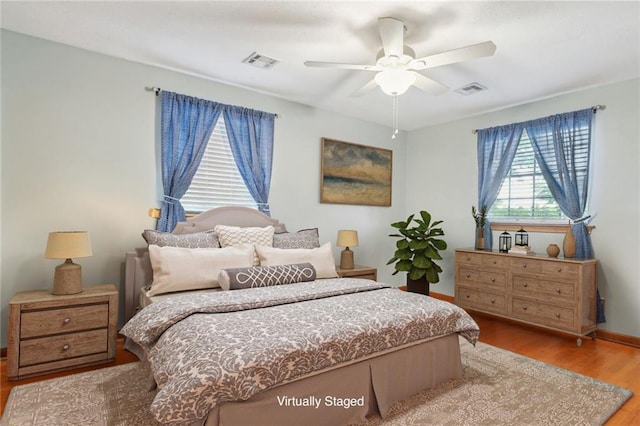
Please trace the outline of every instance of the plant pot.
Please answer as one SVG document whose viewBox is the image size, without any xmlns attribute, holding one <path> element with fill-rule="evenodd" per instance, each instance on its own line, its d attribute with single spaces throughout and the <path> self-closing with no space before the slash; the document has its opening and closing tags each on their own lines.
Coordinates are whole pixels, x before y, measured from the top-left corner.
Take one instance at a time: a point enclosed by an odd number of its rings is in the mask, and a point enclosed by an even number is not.
<svg viewBox="0 0 640 426">
<path fill-rule="evenodd" d="M 429 295 L 429 283 L 425 277 L 420 278 L 422 279 L 414 280 L 410 279 L 408 274 L 406 279 L 407 287 L 407 291 L 420 294 Z"/>
<path fill-rule="evenodd" d="M 480 227 L 476 227 L 476 249 L 479 250 L 483 250 L 484 248 L 484 229 Z"/>
</svg>

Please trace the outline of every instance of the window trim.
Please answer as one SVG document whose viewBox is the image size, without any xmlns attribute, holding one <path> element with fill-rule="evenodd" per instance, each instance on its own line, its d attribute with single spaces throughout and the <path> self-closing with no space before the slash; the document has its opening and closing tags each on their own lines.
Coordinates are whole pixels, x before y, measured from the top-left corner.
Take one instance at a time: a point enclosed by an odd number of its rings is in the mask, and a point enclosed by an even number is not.
<svg viewBox="0 0 640 426">
<path fill-rule="evenodd" d="M 491 231 L 507 231 L 516 232 L 522 229 L 526 230 L 527 232 L 540 233 L 565 233 L 567 229 L 567 224 L 544 224 L 529 222 L 515 222 L 511 221 L 507 222 L 503 221 L 490 221 Z M 586 225 L 587 232 L 590 234 L 595 227 L 595 225 Z"/>
</svg>

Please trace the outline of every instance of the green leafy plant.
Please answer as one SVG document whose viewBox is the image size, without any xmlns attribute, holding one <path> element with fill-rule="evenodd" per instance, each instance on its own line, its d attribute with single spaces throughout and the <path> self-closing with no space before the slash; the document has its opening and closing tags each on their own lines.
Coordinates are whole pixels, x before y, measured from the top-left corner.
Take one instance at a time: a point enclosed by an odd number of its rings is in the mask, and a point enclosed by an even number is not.
<svg viewBox="0 0 640 426">
<path fill-rule="evenodd" d="M 393 276 L 399 272 L 407 272 L 410 279 L 418 280 L 425 276 L 429 283 L 439 283 L 439 275 L 442 271 L 441 267 L 433 260 L 443 260 L 438 250 L 445 250 L 447 246 L 446 242 L 438 237 L 445 235 L 443 229 L 438 227 L 443 221 L 431 221 L 431 215 L 426 211 L 420 211 L 420 218 L 415 218 L 415 214 L 410 215 L 406 221 L 401 221 L 390 224 L 400 232 L 388 236 L 399 238 L 396 244 L 396 250 L 393 257 L 388 261 L 387 266 L 395 262 Z"/>
<path fill-rule="evenodd" d="M 472 206 L 471 210 L 473 218 L 474 218 L 476 225 L 477 228 L 484 228 L 486 221 L 487 211 L 487 207 L 488 206 L 484 205 L 480 207 L 480 211 L 478 212 L 475 206 Z"/>
</svg>

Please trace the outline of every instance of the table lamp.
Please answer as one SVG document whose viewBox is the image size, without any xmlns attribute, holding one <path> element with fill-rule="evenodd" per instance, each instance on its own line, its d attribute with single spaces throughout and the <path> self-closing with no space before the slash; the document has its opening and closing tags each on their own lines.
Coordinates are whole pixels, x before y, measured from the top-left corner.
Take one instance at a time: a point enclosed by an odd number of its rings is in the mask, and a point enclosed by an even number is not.
<svg viewBox="0 0 640 426">
<path fill-rule="evenodd" d="M 49 233 L 45 254 L 45 258 L 52 259 L 65 259 L 65 262 L 59 265 L 55 269 L 55 273 L 52 294 L 57 295 L 64 295 L 81 293 L 83 290 L 82 285 L 81 266 L 73 262 L 72 258 L 88 257 L 92 255 L 92 251 L 88 232 L 84 231 L 62 231 Z"/>
<path fill-rule="evenodd" d="M 356 230 L 339 230 L 338 235 L 337 241 L 336 245 L 340 247 L 346 247 L 341 253 L 340 269 L 354 269 L 354 259 L 353 252 L 348 248 L 358 246 L 358 236 Z"/>
</svg>

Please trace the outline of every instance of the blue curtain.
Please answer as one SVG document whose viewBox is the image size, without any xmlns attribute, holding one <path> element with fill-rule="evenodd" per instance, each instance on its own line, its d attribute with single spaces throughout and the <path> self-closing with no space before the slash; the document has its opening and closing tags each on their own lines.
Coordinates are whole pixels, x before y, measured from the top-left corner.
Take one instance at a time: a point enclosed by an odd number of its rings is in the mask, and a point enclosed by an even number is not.
<svg viewBox="0 0 640 426">
<path fill-rule="evenodd" d="M 256 202 L 260 211 L 266 214 L 271 215 L 268 202 L 271 178 L 274 136 L 274 125 L 275 115 L 268 113 L 235 106 L 226 106 L 223 111 L 228 136 L 232 152 L 240 173 L 250 193 Z"/>
<path fill-rule="evenodd" d="M 196 172 L 209 139 L 224 105 L 218 103 L 171 92 L 161 91 L 161 162 L 164 197 L 160 218 L 157 223 L 157 229 L 166 232 L 172 232 L 177 222 L 185 220 L 185 212 L 180 200 L 187 191 Z"/>
<path fill-rule="evenodd" d="M 550 190 L 555 200 L 566 216 L 575 221 L 584 216 L 587 202 L 589 179 L 589 165 L 593 111 L 593 108 L 550 116 L 525 123 L 527 132 L 531 141 L 538 164 Z M 592 257 L 592 247 L 585 221 L 581 221 L 572 225 L 572 229 L 576 242 L 576 258 L 588 259 Z M 597 300 L 597 322 L 602 324 L 605 320 L 601 299 L 598 291 Z M 575 157 L 585 155 L 585 144 L 587 157 L 586 164 Z M 585 141 L 584 135 L 585 128 L 588 136 Z M 577 162 L 582 167 L 577 167 Z"/>
<path fill-rule="evenodd" d="M 576 166 L 576 155 L 584 155 L 584 144 L 587 144 L 587 152 L 590 152 L 590 138 L 593 113 L 592 108 L 568 113 L 556 115 L 526 122 L 526 128 L 534 150 L 534 154 L 553 197 L 565 215 L 571 219 L 576 220 L 584 216 L 587 201 L 589 178 L 589 165 L 588 154 L 586 168 Z M 592 257 L 591 245 L 584 221 L 572 226 L 576 241 L 576 258 L 582 258 L 587 259 Z M 586 142 L 582 135 L 586 127 L 588 134 Z M 584 162 L 577 160 L 581 165 Z"/>
<path fill-rule="evenodd" d="M 496 199 L 500 188 L 504 179 L 508 173 L 516 153 L 523 130 L 521 123 L 479 130 L 478 131 L 477 147 L 478 163 L 478 210 L 485 205 L 488 212 Z M 485 224 L 485 230 L 484 249 L 492 249 L 492 234 L 488 218 Z"/>
</svg>

